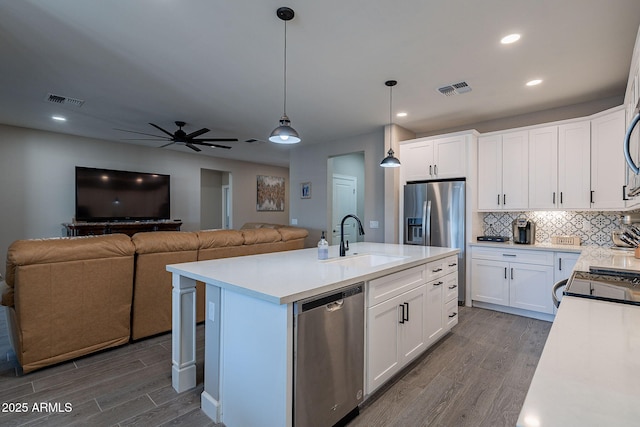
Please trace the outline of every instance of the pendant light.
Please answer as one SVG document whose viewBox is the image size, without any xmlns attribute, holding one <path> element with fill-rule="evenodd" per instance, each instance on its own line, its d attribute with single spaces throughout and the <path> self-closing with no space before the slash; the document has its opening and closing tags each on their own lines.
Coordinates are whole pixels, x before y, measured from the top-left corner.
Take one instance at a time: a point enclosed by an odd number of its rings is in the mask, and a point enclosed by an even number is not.
<svg viewBox="0 0 640 427">
<path fill-rule="evenodd" d="M 394 80 L 389 80 L 385 82 L 385 85 L 389 87 L 390 91 L 389 121 L 389 143 L 390 147 L 387 153 L 387 157 L 384 158 L 380 164 L 381 167 L 389 168 L 400 167 L 400 161 L 394 156 L 394 152 L 391 147 L 392 143 L 392 129 L 393 125 L 392 120 L 392 89 L 398 82 Z"/>
<path fill-rule="evenodd" d="M 269 138 L 271 142 L 282 144 L 294 144 L 300 142 L 300 138 L 296 130 L 291 127 L 291 123 L 286 113 L 286 34 L 286 22 L 294 18 L 294 11 L 288 7 L 281 7 L 277 9 L 277 16 L 285 22 L 284 41 L 284 112 L 279 122 L 279 126 L 275 129 L 274 129 Z"/>
</svg>

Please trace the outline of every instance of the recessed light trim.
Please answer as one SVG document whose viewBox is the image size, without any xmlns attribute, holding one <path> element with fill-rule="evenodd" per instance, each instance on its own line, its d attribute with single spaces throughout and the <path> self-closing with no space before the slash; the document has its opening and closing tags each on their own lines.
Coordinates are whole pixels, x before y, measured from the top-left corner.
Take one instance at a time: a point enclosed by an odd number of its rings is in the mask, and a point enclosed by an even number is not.
<svg viewBox="0 0 640 427">
<path fill-rule="evenodd" d="M 544 81 L 541 79 L 535 79 L 528 81 L 526 84 L 526 86 L 536 86 L 542 83 Z"/>
<path fill-rule="evenodd" d="M 514 33 L 506 36 L 501 39 L 501 43 L 504 44 L 511 44 L 517 41 L 521 38 L 521 35 L 516 33 Z"/>
<path fill-rule="evenodd" d="M 60 116 L 55 115 L 51 117 L 52 119 L 56 121 L 60 121 L 63 122 L 67 120 L 65 117 L 61 116 Z"/>
<path fill-rule="evenodd" d="M 406 117 L 408 114 L 405 112 L 400 112 L 395 115 L 398 117 Z"/>
</svg>

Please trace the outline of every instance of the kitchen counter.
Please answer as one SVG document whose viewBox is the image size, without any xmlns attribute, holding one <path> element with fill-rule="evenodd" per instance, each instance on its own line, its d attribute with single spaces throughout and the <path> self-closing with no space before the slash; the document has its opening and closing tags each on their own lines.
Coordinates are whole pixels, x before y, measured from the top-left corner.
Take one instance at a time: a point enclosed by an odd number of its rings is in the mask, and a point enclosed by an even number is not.
<svg viewBox="0 0 640 427">
<path fill-rule="evenodd" d="M 346 257 L 338 257 L 338 246 L 329 247 L 329 260 L 317 260 L 317 248 L 170 265 L 166 269 L 173 273 L 173 286 L 172 385 L 178 393 L 196 386 L 195 348 L 195 280 L 206 282 L 205 357 L 204 389 L 201 399 L 202 411 L 212 419 L 230 426 L 251 425 L 291 426 L 293 409 L 294 341 L 294 302 L 436 261 L 458 253 L 459 249 L 374 243 L 353 243 Z"/>
<path fill-rule="evenodd" d="M 533 245 L 525 244 L 516 244 L 511 241 L 507 242 L 480 242 L 476 241 L 468 244 L 472 246 L 502 248 L 512 249 L 531 250 L 559 251 L 564 252 L 573 252 L 580 253 L 585 248 L 591 246 L 562 245 L 547 243 L 538 243 Z"/>
<path fill-rule="evenodd" d="M 517 423 L 518 427 L 551 426 L 636 426 L 640 417 L 640 383 L 638 377 L 640 363 L 640 306 L 568 296 L 564 296 L 562 300 L 539 362 Z M 640 259 L 636 259 L 632 251 L 593 246 L 582 246 L 580 256 L 573 271 L 588 271 L 592 267 L 640 271 Z"/>
<path fill-rule="evenodd" d="M 564 297 L 548 337 L 517 423 L 518 427 L 557 426 L 637 426 L 640 419 L 640 382 L 638 377 L 640 363 L 640 307 L 631 305 L 571 297 Z"/>
<path fill-rule="evenodd" d="M 338 257 L 338 246 L 334 245 L 329 248 L 329 259 L 323 261 L 317 260 L 317 248 L 299 250 L 178 264 L 166 266 L 168 271 L 208 283 L 214 284 L 219 287 L 278 304 L 285 304 L 297 301 L 351 284 L 357 281 L 365 281 L 384 274 L 388 274 L 423 263 L 427 259 L 434 260 L 458 253 L 460 251 L 447 248 L 362 242 L 351 244 L 346 257 Z M 363 262 L 355 262 L 350 266 L 347 260 L 365 254 L 383 255 L 371 263 Z M 398 259 L 391 262 L 385 262 L 385 257 Z"/>
</svg>

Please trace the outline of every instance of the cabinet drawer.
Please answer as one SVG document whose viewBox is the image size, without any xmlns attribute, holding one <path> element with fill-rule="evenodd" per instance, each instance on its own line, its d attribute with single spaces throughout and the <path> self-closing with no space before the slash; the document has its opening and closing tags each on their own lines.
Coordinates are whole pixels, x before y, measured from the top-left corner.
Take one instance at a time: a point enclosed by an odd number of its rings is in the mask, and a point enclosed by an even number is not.
<svg viewBox="0 0 640 427">
<path fill-rule="evenodd" d="M 455 298 L 457 302 L 458 292 L 458 274 L 455 272 L 448 275 L 443 278 L 444 294 L 444 301 L 448 302 Z"/>
<path fill-rule="evenodd" d="M 447 330 L 458 324 L 458 308 L 457 300 L 453 300 L 446 303 L 445 308 L 445 316 L 444 322 Z"/>
<path fill-rule="evenodd" d="M 554 254 L 552 251 L 538 250 L 525 250 L 505 248 L 496 248 L 474 247 L 472 251 L 472 259 L 480 259 L 498 261 L 514 262 L 530 264 L 548 265 L 553 266 L 554 262 Z"/>
<path fill-rule="evenodd" d="M 409 290 L 419 286 L 425 283 L 425 270 L 424 265 L 422 265 L 378 278 L 369 281 L 369 286 L 367 303 L 367 307 L 371 307 L 403 293 Z"/>
<path fill-rule="evenodd" d="M 427 263 L 426 268 L 426 280 L 429 281 L 442 277 L 454 271 L 457 271 L 457 267 L 458 260 L 457 255 L 453 255 L 439 260 Z"/>
</svg>

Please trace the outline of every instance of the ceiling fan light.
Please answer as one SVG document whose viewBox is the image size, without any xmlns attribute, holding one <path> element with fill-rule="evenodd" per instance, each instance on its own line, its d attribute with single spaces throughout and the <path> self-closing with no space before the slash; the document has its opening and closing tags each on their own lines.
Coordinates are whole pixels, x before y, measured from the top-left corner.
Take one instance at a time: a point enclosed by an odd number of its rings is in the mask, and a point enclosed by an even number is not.
<svg viewBox="0 0 640 427">
<path fill-rule="evenodd" d="M 387 167 L 391 168 L 398 167 L 401 165 L 399 160 L 394 156 L 394 151 L 390 148 L 387 154 L 389 154 L 384 158 L 380 164 L 381 167 Z"/>
<path fill-rule="evenodd" d="M 280 122 L 280 126 L 273 130 L 269 137 L 269 141 L 276 143 L 283 144 L 292 144 L 299 143 L 301 140 L 297 131 L 290 126 L 290 120 L 286 115 L 281 117 Z"/>
</svg>

